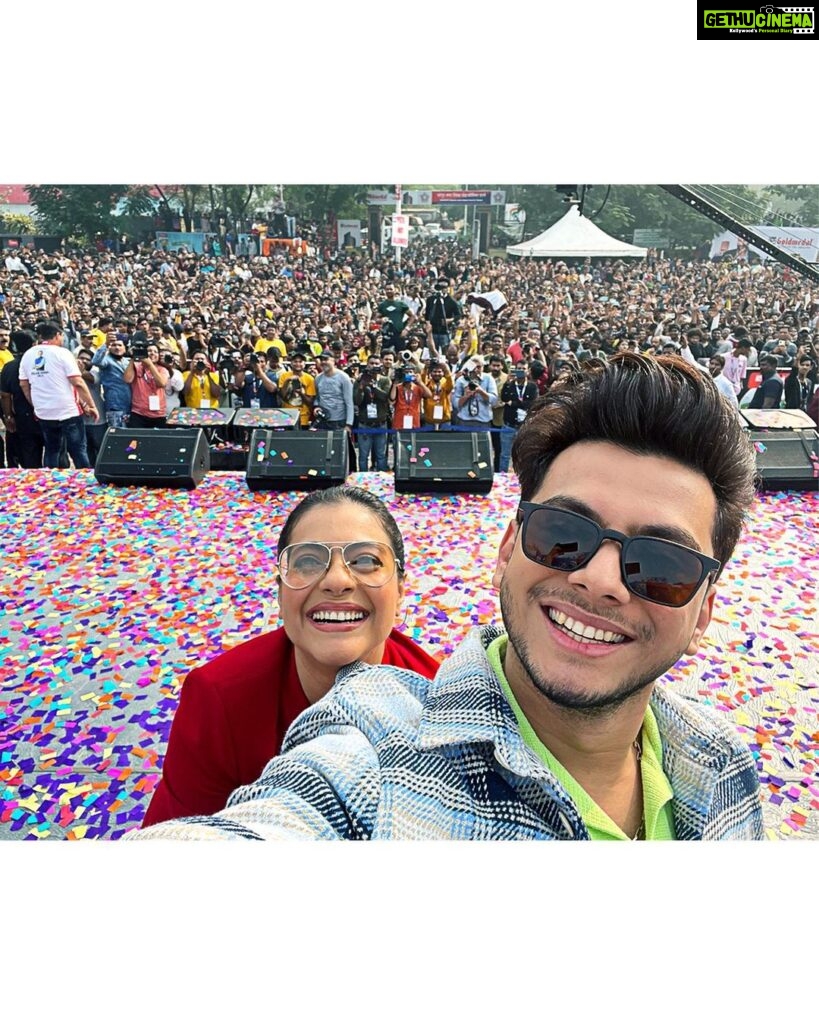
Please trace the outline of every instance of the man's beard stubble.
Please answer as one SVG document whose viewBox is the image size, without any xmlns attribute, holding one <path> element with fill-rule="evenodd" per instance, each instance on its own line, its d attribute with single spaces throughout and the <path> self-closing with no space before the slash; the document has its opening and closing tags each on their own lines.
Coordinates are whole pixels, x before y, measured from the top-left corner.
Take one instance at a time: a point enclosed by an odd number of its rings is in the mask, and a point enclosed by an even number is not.
<svg viewBox="0 0 819 1024">
<path fill-rule="evenodd" d="M 653 683 L 678 661 L 684 652 L 680 651 L 672 660 L 647 667 L 644 672 L 624 678 L 607 691 L 593 692 L 579 692 L 570 683 L 554 678 L 547 678 L 538 672 L 531 656 L 529 642 L 517 626 L 517 610 L 505 576 L 500 585 L 500 604 L 502 617 L 509 641 L 531 684 L 540 694 L 563 711 L 574 713 L 585 718 L 600 718 L 613 716 L 622 705 Z M 549 596 L 558 597 L 557 593 L 545 586 L 533 590 L 528 599 L 537 604 Z M 567 676 L 574 671 L 571 657 L 567 652 L 565 672 Z M 640 639 L 648 643 L 654 638 L 648 631 Z M 571 601 L 580 608 L 575 595 Z M 590 614 L 594 614 L 591 609 L 586 609 Z"/>
</svg>

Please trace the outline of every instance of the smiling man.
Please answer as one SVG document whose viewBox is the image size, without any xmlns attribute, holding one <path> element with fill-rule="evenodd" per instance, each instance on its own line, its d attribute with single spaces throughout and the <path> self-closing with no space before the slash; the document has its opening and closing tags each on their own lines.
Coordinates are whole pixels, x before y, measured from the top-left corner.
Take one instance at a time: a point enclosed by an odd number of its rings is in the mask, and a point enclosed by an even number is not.
<svg viewBox="0 0 819 1024">
<path fill-rule="evenodd" d="M 762 839 L 763 831 L 758 779 L 750 753 L 720 716 L 675 694 L 657 680 L 682 657 L 697 652 L 711 617 L 719 575 L 734 549 L 753 496 L 754 458 L 747 435 L 709 377 L 675 357 L 656 359 L 629 352 L 552 388 L 535 404 L 516 436 L 511 458 L 520 478 L 522 500 L 501 541 L 494 583 L 499 589 L 505 631 L 490 627 L 471 632 L 430 682 L 398 669 L 353 665 L 341 670 L 334 689 L 293 724 L 282 749 L 255 784 L 237 790 L 220 815 L 167 824 L 142 836 L 282 838 L 306 834 L 324 838 L 569 839 Z"/>
</svg>

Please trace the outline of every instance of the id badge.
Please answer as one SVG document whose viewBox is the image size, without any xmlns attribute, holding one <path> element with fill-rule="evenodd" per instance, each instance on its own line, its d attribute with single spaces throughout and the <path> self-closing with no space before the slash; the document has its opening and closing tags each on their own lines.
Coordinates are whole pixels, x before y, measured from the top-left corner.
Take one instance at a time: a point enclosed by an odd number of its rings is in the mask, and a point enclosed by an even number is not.
<svg viewBox="0 0 819 1024">
<path fill-rule="evenodd" d="M 150 395 L 148 398 L 148 407 L 150 411 L 160 411 L 160 400 L 158 395 Z"/>
<path fill-rule="evenodd" d="M 410 415 L 403 415 L 403 430 L 412 430 L 414 425 L 414 417 Z"/>
<path fill-rule="evenodd" d="M 378 414 L 377 405 L 374 403 L 368 403 L 366 407 L 366 417 L 371 420 L 378 420 Z"/>
<path fill-rule="evenodd" d="M 444 410 L 442 405 L 435 405 L 433 408 L 433 420 L 443 420 Z"/>
<path fill-rule="evenodd" d="M 211 407 L 210 401 L 207 399 L 200 399 L 200 406 L 199 404 L 200 409 L 210 409 Z"/>
<path fill-rule="evenodd" d="M 520 424 L 525 420 L 527 412 L 528 411 L 522 408 L 518 408 L 516 411 L 517 422 Z"/>
<path fill-rule="evenodd" d="M 251 399 L 250 406 L 250 408 L 255 409 L 260 409 L 260 400 L 258 399 Z"/>
</svg>

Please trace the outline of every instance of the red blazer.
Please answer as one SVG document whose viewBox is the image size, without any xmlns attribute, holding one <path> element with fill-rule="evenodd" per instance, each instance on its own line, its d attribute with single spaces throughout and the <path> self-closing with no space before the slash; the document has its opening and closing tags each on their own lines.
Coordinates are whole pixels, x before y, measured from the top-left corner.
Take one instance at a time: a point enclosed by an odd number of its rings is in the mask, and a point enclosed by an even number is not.
<svg viewBox="0 0 819 1024">
<path fill-rule="evenodd" d="M 309 705 L 296 672 L 295 651 L 282 627 L 235 647 L 189 673 L 183 684 L 180 701 L 173 721 L 163 766 L 163 775 L 146 812 L 142 827 L 178 817 L 216 813 L 224 808 L 231 793 L 240 786 L 256 781 L 269 760 L 279 753 L 288 726 Z M 407 637 L 393 629 L 386 642 L 382 664 L 406 668 L 432 679 L 439 668 L 438 662 Z"/>
</svg>

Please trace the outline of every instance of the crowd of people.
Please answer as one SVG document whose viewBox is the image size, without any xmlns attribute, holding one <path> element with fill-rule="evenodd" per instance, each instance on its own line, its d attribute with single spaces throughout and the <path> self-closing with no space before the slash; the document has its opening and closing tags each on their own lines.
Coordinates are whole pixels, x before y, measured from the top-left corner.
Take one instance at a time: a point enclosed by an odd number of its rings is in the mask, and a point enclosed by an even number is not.
<svg viewBox="0 0 819 1024">
<path fill-rule="evenodd" d="M 534 400 L 560 379 L 591 360 L 606 361 L 614 352 L 675 353 L 712 375 L 728 400 L 762 408 L 800 408 L 817 421 L 816 383 L 819 360 L 819 300 L 808 281 L 781 265 L 692 261 L 652 255 L 641 261 L 512 261 L 486 255 L 474 260 L 457 242 L 414 243 L 401 258 L 321 245 L 317 229 L 305 254 L 284 246 L 267 256 L 174 253 L 146 245 L 90 252 L 18 250 L 0 262 L 0 384 L 5 443 L 0 465 L 28 468 L 93 464 L 106 426 L 162 427 L 175 408 L 278 407 L 298 410 L 298 429 L 347 429 L 359 470 L 386 470 L 391 462 L 390 435 L 395 430 L 491 429 L 496 471 L 508 471 L 512 443 Z M 749 389 L 756 368 L 762 381 Z"/>
</svg>

